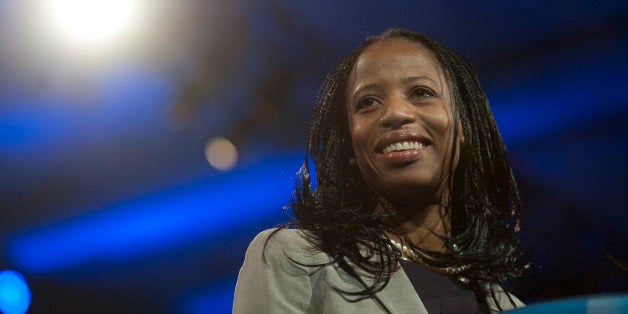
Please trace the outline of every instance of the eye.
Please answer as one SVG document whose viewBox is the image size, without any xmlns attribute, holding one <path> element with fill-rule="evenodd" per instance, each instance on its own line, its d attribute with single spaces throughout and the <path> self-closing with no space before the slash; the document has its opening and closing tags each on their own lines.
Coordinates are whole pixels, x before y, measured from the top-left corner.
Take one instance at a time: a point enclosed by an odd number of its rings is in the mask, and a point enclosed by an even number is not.
<svg viewBox="0 0 628 314">
<path fill-rule="evenodd" d="M 415 97 L 424 98 L 431 98 L 436 96 L 436 92 L 435 94 L 430 88 L 424 87 L 418 87 L 412 91 L 412 95 Z"/>
<path fill-rule="evenodd" d="M 366 110 L 377 104 L 378 100 L 374 97 L 369 96 L 364 98 L 363 98 L 358 101 L 355 106 L 355 112 Z"/>
</svg>

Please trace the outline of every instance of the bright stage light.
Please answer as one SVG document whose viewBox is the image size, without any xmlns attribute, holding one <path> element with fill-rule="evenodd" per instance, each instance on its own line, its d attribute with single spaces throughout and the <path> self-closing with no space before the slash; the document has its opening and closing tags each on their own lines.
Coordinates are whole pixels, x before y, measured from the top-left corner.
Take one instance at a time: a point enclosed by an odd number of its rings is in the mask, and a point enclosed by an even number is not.
<svg viewBox="0 0 628 314">
<path fill-rule="evenodd" d="M 137 12 L 137 1 L 129 0 L 55 0 L 50 2 L 50 12 L 56 25 L 61 32 L 83 42 L 98 42 L 119 34 L 129 27 Z"/>
</svg>

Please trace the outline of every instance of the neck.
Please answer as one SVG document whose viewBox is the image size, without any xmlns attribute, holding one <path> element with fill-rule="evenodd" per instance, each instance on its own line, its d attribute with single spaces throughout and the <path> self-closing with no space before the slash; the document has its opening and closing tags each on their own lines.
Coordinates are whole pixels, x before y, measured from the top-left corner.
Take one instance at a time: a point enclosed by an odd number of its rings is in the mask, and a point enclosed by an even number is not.
<svg viewBox="0 0 628 314">
<path fill-rule="evenodd" d="M 391 238 L 406 243 L 409 241 L 414 245 L 426 250 L 441 252 L 445 251 L 444 241 L 440 238 L 449 235 L 443 206 L 433 204 L 419 209 L 397 209 L 392 217 L 385 220 L 390 225 L 394 234 L 387 234 Z"/>
</svg>

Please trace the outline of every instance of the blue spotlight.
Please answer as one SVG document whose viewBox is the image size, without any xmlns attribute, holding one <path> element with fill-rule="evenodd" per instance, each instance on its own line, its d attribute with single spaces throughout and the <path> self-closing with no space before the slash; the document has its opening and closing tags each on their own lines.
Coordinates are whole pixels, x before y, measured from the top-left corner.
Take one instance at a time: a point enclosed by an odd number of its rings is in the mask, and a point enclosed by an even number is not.
<svg viewBox="0 0 628 314">
<path fill-rule="evenodd" d="M 294 176 L 303 157 L 301 153 L 295 156 L 289 156 L 263 161 L 227 174 L 188 186 L 178 187 L 126 201 L 84 216 L 77 217 L 15 235 L 7 245 L 9 255 L 14 263 L 24 269 L 34 273 L 47 273 L 94 262 L 110 263 L 129 260 L 139 256 L 161 251 L 200 239 L 217 238 L 222 234 L 236 230 L 246 224 L 267 219 L 275 213 L 281 213 L 281 208 L 289 202 L 292 191 Z"/>
<path fill-rule="evenodd" d="M 593 50 L 586 50 L 577 55 L 579 63 L 551 73 L 548 69 L 554 69 L 558 66 L 556 60 L 548 60 L 537 66 L 546 69 L 545 76 L 541 73 L 535 74 L 536 78 L 517 85 L 517 91 L 508 90 L 488 96 L 492 105 L 498 104 L 493 108 L 502 136 L 508 145 L 555 135 L 565 130 L 576 129 L 586 125 L 594 124 L 619 115 L 624 115 L 628 110 L 625 94 L 628 78 L 625 74 L 628 69 L 624 60 L 628 45 L 619 44 L 608 52 L 599 50 L 596 46 Z"/>
<path fill-rule="evenodd" d="M 23 278 L 17 271 L 0 271 L 0 312 L 7 314 L 12 314 L 25 313 L 29 306 L 31 301 L 31 293 L 24 278 Z"/>
</svg>

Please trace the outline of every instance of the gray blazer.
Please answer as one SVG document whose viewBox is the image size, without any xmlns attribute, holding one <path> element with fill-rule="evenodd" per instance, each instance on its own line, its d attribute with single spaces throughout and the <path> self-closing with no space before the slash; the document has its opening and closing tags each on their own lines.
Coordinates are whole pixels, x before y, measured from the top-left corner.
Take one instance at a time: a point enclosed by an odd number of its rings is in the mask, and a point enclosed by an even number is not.
<svg viewBox="0 0 628 314">
<path fill-rule="evenodd" d="M 301 266 L 290 261 L 287 257 L 305 264 L 324 264 L 331 260 L 327 254 L 316 250 L 303 238 L 303 231 L 291 229 L 281 230 L 268 242 L 264 256 L 262 255 L 266 241 L 273 229 L 269 229 L 262 232 L 252 241 L 246 253 L 244 263 L 239 273 L 234 299 L 233 313 L 383 313 L 383 309 L 373 297 L 357 302 L 349 302 L 331 287 L 336 287 L 344 290 L 359 291 L 362 285 L 355 279 L 336 267 L 330 265 L 320 268 Z M 403 269 L 399 268 L 392 276 L 387 286 L 377 294 L 378 298 L 392 313 L 428 313 Z M 504 292 L 500 291 L 497 295 L 498 301 L 504 310 L 513 308 Z M 494 301 L 489 296 L 488 303 L 491 310 L 496 309 Z M 525 306 L 519 300 L 513 297 L 518 307 Z"/>
</svg>

